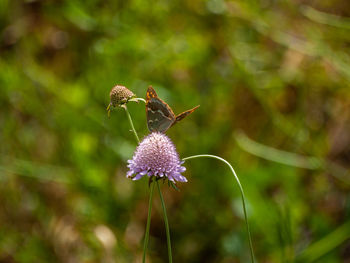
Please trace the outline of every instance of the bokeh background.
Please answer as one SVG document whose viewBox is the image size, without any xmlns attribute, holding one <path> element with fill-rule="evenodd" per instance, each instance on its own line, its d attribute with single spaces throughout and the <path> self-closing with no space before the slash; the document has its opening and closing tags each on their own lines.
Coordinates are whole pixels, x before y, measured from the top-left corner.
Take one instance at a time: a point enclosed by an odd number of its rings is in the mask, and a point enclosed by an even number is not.
<svg viewBox="0 0 350 263">
<path fill-rule="evenodd" d="M 234 166 L 246 193 L 249 218 L 257 262 L 350 262 L 350 174 L 350 2 L 346 0 L 248 1 L 199 0 L 185 1 L 106 1 L 88 0 L 35 1 L 0 0 L 0 139 L 0 262 L 140 262 L 147 215 L 149 190 L 146 178 L 135 182 L 125 178 L 127 160 L 132 156 L 136 144 L 124 111 L 116 108 L 108 119 L 106 111 L 111 88 L 118 83 L 124 85 L 141 97 L 145 97 L 147 86 L 152 85 L 161 97 L 178 113 L 200 104 L 200 109 L 166 132 L 175 144 L 181 157 L 205 153 L 218 155 L 226 159 Z M 195 159 L 186 162 L 188 183 L 179 184 L 179 193 L 165 184 L 162 188 L 165 197 L 171 229 L 174 262 L 249 262 L 249 250 L 239 190 L 228 168 L 218 161 L 209 159 Z M 148 262 L 167 262 L 166 238 L 159 197 L 156 192 L 153 206 Z M 128 106 L 140 137 L 147 135 L 144 104 L 130 102 Z"/>
</svg>

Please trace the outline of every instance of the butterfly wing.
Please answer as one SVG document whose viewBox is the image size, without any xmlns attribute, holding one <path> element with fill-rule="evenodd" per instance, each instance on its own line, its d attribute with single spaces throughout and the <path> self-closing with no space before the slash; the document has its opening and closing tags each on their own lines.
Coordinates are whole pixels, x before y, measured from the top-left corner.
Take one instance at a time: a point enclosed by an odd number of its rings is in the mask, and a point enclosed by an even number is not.
<svg viewBox="0 0 350 263">
<path fill-rule="evenodd" d="M 150 86 L 147 91 L 146 98 L 146 109 L 147 123 L 148 129 L 152 132 L 157 131 L 164 132 L 170 128 L 175 121 L 175 115 L 169 105 L 167 104 L 158 97 L 154 89 Z"/>
<path fill-rule="evenodd" d="M 148 101 L 152 98 L 158 98 L 158 96 L 156 92 L 153 88 L 152 86 L 149 86 L 147 90 L 146 97 L 146 103 L 148 103 Z"/>
<path fill-rule="evenodd" d="M 178 122 L 180 121 L 193 112 L 201 105 L 199 105 L 191 109 L 179 114 L 180 115 L 177 115 L 173 124 L 171 125 L 175 125 Z"/>
</svg>

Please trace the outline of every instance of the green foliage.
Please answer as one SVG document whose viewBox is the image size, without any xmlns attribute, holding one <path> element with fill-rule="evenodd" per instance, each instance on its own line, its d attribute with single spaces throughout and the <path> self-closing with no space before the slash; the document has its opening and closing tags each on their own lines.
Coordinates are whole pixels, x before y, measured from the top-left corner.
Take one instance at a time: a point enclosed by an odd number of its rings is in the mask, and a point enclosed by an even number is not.
<svg viewBox="0 0 350 263">
<path fill-rule="evenodd" d="M 178 113 L 200 104 L 201 108 L 168 131 L 182 157 L 198 154 L 214 154 L 224 157 L 233 165 L 245 190 L 248 214 L 256 256 L 258 262 L 347 262 L 350 258 L 349 232 L 350 104 L 350 37 L 349 30 L 350 2 L 345 0 L 303 1 L 304 6 L 294 1 L 227 1 L 219 0 L 197 1 L 87 1 L 18 1 L 0 0 L 1 39 L 0 44 L 0 262 L 140 262 L 147 215 L 149 189 L 147 178 L 134 182 L 126 178 L 126 160 L 131 157 L 136 145 L 124 109 L 114 109 L 109 120 L 106 113 L 111 88 L 117 84 L 124 85 L 140 97 L 145 97 L 147 86 L 152 85 L 161 97 Z M 172 242 L 174 262 L 249 262 L 249 250 L 239 192 L 227 168 L 211 160 L 202 159 L 195 161 L 185 161 L 187 184 L 178 184 L 179 192 L 164 184 L 163 191 L 168 213 Z M 155 193 L 148 256 L 148 262 L 167 262 L 166 238 L 159 197 Z M 140 138 L 147 134 L 144 103 L 129 102 L 128 108 Z"/>
</svg>

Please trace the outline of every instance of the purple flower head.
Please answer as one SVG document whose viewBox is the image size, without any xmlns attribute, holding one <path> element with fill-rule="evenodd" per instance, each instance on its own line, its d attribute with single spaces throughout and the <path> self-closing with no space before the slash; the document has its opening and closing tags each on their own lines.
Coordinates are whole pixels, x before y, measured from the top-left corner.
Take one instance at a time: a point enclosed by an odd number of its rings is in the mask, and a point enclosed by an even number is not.
<svg viewBox="0 0 350 263">
<path fill-rule="evenodd" d="M 129 170 L 126 176 L 136 181 L 145 175 L 151 176 L 155 176 L 159 178 L 166 178 L 175 183 L 174 181 L 187 182 L 187 179 L 180 174 L 186 170 L 186 167 L 181 166 L 183 162 L 181 161 L 174 145 L 168 136 L 159 132 L 153 132 L 143 139 L 137 148 L 132 159 L 127 161 Z"/>
</svg>

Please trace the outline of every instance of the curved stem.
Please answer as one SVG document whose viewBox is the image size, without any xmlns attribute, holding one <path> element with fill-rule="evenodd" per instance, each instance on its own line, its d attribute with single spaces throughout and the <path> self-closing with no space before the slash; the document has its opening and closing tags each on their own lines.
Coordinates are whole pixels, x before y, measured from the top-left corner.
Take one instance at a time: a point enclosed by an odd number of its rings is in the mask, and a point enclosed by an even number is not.
<svg viewBox="0 0 350 263">
<path fill-rule="evenodd" d="M 169 263 L 172 263 L 172 257 L 171 246 L 170 233 L 168 221 L 165 204 L 162 193 L 161 192 L 160 185 L 159 187 L 159 183 L 157 180 L 157 185 L 159 194 L 160 196 L 163 212 L 164 219 L 166 231 L 167 242 L 168 252 Z"/>
<path fill-rule="evenodd" d="M 152 186 L 151 186 L 149 202 L 148 214 L 146 228 L 144 243 L 143 253 L 143 257 L 142 262 L 145 263 L 146 253 L 148 247 L 149 235 L 151 219 L 151 214 L 153 198 L 154 186 L 155 184 L 152 178 Z"/>
<path fill-rule="evenodd" d="M 125 109 L 129 122 L 133 132 L 138 143 L 140 143 L 140 141 L 136 131 L 134 127 L 133 122 L 132 120 L 129 112 L 126 105 L 123 105 L 124 110 Z"/>
<path fill-rule="evenodd" d="M 137 103 L 140 101 L 144 102 L 145 103 L 146 103 L 145 99 L 141 98 L 133 98 L 128 101 L 138 102 Z"/>
<path fill-rule="evenodd" d="M 223 162 L 229 166 L 232 172 L 239 187 L 241 195 L 243 208 L 246 225 L 247 233 L 248 233 L 249 243 L 250 248 L 251 260 L 253 263 L 255 262 L 253 248 L 251 236 L 250 229 L 247 216 L 246 208 L 244 191 L 239 179 L 230 163 L 226 161 L 226 160 L 220 157 L 213 155 L 204 154 L 202 155 L 196 155 L 184 158 L 183 157 L 184 162 L 186 160 L 203 157 L 217 159 Z"/>
</svg>

